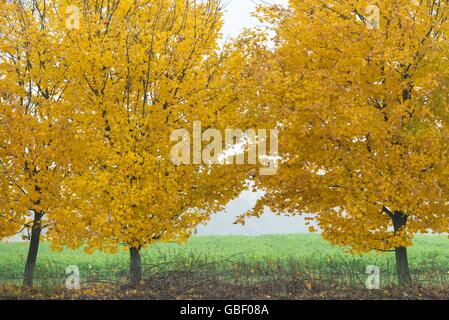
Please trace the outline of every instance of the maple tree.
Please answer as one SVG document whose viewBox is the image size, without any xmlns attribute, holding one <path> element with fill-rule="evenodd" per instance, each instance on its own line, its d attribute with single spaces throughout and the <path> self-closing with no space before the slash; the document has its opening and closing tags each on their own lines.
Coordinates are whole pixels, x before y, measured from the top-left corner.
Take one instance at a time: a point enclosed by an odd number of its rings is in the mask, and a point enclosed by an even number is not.
<svg viewBox="0 0 449 320">
<path fill-rule="evenodd" d="M 74 109 L 64 97 L 70 90 L 70 64 L 64 56 L 65 46 L 63 29 L 64 24 L 58 13 L 58 9 L 47 4 L 43 1 L 16 1 L 0 4 L 0 175 L 0 239 L 28 230 L 30 243 L 24 274 L 24 284 L 29 286 L 33 285 L 33 277 L 42 229 L 53 230 L 59 211 L 65 204 L 61 192 L 64 181 L 76 165 L 75 155 L 80 153 L 81 145 L 74 140 L 76 122 L 71 116 Z"/>
<path fill-rule="evenodd" d="M 115 252 L 120 244 L 130 249 L 130 284 L 137 284 L 141 278 L 140 249 L 158 241 L 182 241 L 192 234 L 199 223 L 207 221 L 211 213 L 219 210 L 246 187 L 247 171 L 244 166 L 175 165 L 169 155 L 173 146 L 170 136 L 178 128 L 192 129 L 193 121 L 200 121 L 204 128 L 225 129 L 232 120 L 239 117 L 236 99 L 239 66 L 230 59 L 230 52 L 219 49 L 217 42 L 222 23 L 220 1 L 115 1 L 100 3 L 94 1 L 50 2 L 44 0 L 8 4 L 2 7 L 2 65 L 2 106 L 0 134 L 3 142 L 0 157 L 2 162 L 1 237 L 10 236 L 28 227 L 31 231 L 30 248 L 25 270 L 25 284 L 31 286 L 42 230 L 46 229 L 45 239 L 52 241 L 52 248 L 60 250 L 65 246 L 74 249 L 86 244 L 86 253 L 97 249 Z"/>
<path fill-rule="evenodd" d="M 290 2 L 288 8 L 277 6 L 261 6 L 258 11 L 259 18 L 272 26 L 274 36 L 264 30 L 249 32 L 240 39 L 260 63 L 253 66 L 253 76 L 259 94 L 253 97 L 253 109 L 262 114 L 265 124 L 280 122 L 279 144 L 283 160 L 278 174 L 272 177 L 258 177 L 256 187 L 266 192 L 253 210 L 239 218 L 240 223 L 248 216 L 261 216 L 266 205 L 279 214 L 312 214 L 305 219 L 317 221 L 324 238 L 337 245 L 349 245 L 354 252 L 379 251 L 395 251 L 399 284 L 411 283 L 411 277 L 407 256 L 407 247 L 411 245 L 414 234 L 427 232 L 442 233 L 449 231 L 448 148 L 447 66 L 447 51 L 448 5 L 446 1 L 382 0 L 374 4 L 366 1 L 334 1 L 306 0 Z M 271 40 L 271 44 L 251 43 L 251 34 Z"/>
<path fill-rule="evenodd" d="M 219 32 L 222 24 L 220 1 L 149 0 L 101 2 L 90 1 L 71 2 L 80 8 L 79 28 L 68 31 L 70 47 L 66 53 L 76 64 L 74 75 L 78 92 L 71 102 L 81 106 L 83 120 L 78 127 L 78 133 L 89 145 L 85 157 L 86 166 L 69 178 L 62 196 L 69 201 L 54 231 L 47 234 L 55 250 L 67 246 L 75 248 L 86 243 L 85 251 L 103 250 L 114 253 L 122 246 L 130 251 L 130 284 L 137 285 L 142 277 L 140 249 L 160 241 L 184 241 L 193 233 L 198 225 L 208 220 L 211 213 L 219 211 L 231 199 L 237 196 L 246 185 L 247 173 L 245 166 L 196 164 L 188 165 L 175 165 L 170 157 L 173 144 L 169 139 L 174 130 L 185 129 L 192 133 L 194 121 L 200 121 L 203 128 L 223 129 L 239 116 L 235 95 L 236 81 L 233 77 L 238 66 L 228 63 L 229 52 L 218 47 Z"/>
</svg>

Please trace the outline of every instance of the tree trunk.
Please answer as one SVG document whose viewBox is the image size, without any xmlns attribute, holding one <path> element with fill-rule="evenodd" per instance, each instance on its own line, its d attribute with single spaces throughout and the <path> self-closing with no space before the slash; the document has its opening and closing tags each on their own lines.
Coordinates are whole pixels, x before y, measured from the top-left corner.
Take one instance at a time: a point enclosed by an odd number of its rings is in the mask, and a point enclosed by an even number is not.
<svg viewBox="0 0 449 320">
<path fill-rule="evenodd" d="M 142 268 L 141 263 L 140 248 L 130 248 L 130 285 L 133 286 L 137 286 L 140 282 L 142 278 Z"/>
<path fill-rule="evenodd" d="M 412 281 L 411 274 L 408 261 L 407 248 L 405 247 L 396 247 L 395 250 L 396 265 L 399 285 L 410 285 Z M 395 212 L 392 217 L 394 228 L 395 233 L 398 232 L 406 225 L 408 217 L 404 213 L 400 212 Z"/>
<path fill-rule="evenodd" d="M 395 248 L 396 266 L 397 267 L 398 281 L 400 285 L 410 285 L 412 281 L 411 277 L 411 273 L 409 268 L 407 252 L 407 248 L 405 247 L 397 247 L 399 248 Z"/>
<path fill-rule="evenodd" d="M 37 257 L 39 247 L 40 237 L 42 229 L 42 225 L 41 224 L 44 213 L 42 212 L 34 212 L 34 218 L 31 232 L 31 236 L 28 254 L 25 266 L 24 275 L 24 285 L 29 287 L 33 286 L 33 278 Z"/>
</svg>

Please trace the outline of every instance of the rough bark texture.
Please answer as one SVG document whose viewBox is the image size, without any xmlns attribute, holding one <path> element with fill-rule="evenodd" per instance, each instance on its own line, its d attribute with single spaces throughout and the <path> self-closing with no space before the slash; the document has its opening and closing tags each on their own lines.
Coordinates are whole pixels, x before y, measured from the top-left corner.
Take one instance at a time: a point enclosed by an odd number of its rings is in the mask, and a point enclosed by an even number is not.
<svg viewBox="0 0 449 320">
<path fill-rule="evenodd" d="M 24 285 L 29 287 L 33 286 L 33 277 L 37 258 L 41 233 L 42 229 L 42 225 L 41 224 L 44 213 L 40 212 L 34 212 L 34 217 L 29 248 L 24 273 Z"/>
<path fill-rule="evenodd" d="M 142 278 L 142 269 L 141 262 L 140 249 L 134 248 L 130 248 L 130 284 L 131 286 L 135 286 L 139 284 Z"/>
<path fill-rule="evenodd" d="M 400 285 L 410 285 L 412 281 L 411 274 L 409 267 L 407 251 L 407 247 L 396 247 L 395 250 L 396 265 L 398 277 L 398 281 Z M 407 223 L 407 215 L 401 212 L 395 212 L 392 218 L 395 232 L 399 232 Z"/>
</svg>

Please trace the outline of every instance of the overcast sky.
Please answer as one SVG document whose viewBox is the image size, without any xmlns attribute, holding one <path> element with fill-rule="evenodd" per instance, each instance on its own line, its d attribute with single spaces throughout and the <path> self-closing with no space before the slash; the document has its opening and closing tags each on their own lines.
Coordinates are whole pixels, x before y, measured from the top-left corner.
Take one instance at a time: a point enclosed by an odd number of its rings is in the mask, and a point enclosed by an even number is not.
<svg viewBox="0 0 449 320">
<path fill-rule="evenodd" d="M 237 36 L 241 30 L 245 27 L 251 27 L 256 26 L 260 23 L 257 20 L 251 17 L 251 12 L 254 12 L 256 4 L 266 3 L 287 5 L 289 0 L 221 0 L 226 4 L 224 17 L 225 23 L 222 31 L 224 38 Z"/>
<path fill-rule="evenodd" d="M 244 213 L 252 208 L 261 194 L 249 192 L 244 192 L 239 198 L 229 203 L 225 212 L 217 213 L 206 226 L 200 226 L 198 230 L 198 234 L 203 235 L 225 235 L 229 234 L 250 235 L 293 233 L 302 233 L 307 231 L 302 217 L 279 217 L 267 210 L 261 218 L 257 219 L 250 219 L 244 226 L 232 224 L 237 216 Z M 225 23 L 222 33 L 224 38 L 233 37 L 237 36 L 243 27 L 252 27 L 257 26 L 259 22 L 255 19 L 251 17 L 251 12 L 253 12 L 257 3 L 261 3 L 261 0 L 222 0 L 225 2 L 229 1 L 224 15 Z M 287 4 L 289 0 L 264 0 L 265 3 Z"/>
</svg>

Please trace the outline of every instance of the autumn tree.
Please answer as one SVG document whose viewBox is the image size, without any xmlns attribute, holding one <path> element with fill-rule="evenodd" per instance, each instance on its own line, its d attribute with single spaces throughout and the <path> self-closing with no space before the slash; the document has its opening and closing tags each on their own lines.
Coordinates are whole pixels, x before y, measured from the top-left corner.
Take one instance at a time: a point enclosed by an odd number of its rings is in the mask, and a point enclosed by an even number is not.
<svg viewBox="0 0 449 320">
<path fill-rule="evenodd" d="M 33 285 L 33 277 L 41 235 L 43 229 L 53 230 L 60 209 L 64 207 L 64 200 L 61 196 L 63 182 L 75 167 L 74 157 L 81 149 L 74 138 L 76 119 L 72 117 L 74 108 L 64 97 L 70 90 L 70 64 L 64 56 L 65 47 L 64 36 L 65 21 L 61 15 L 65 12 L 63 5 L 53 6 L 47 1 L 14 1 L 7 4 L 0 3 L 0 172 L 0 238 L 11 236 L 24 230 L 28 230 L 30 243 L 24 274 L 24 284 L 29 286 Z"/>
<path fill-rule="evenodd" d="M 268 123 L 280 122 L 282 129 L 279 136 L 280 151 L 284 160 L 277 175 L 257 179 L 257 187 L 265 191 L 265 195 L 247 216 L 259 216 L 266 205 L 279 214 L 302 214 L 311 213 L 321 228 L 323 237 L 334 244 L 351 246 L 354 252 L 379 251 L 395 251 L 399 284 L 411 283 L 407 252 L 416 233 L 443 233 L 449 231 L 448 154 L 448 105 L 445 98 L 448 94 L 447 79 L 447 48 L 448 7 L 446 1 L 385 0 L 372 3 L 365 1 L 336 1 L 306 0 L 290 2 L 289 7 L 267 6 L 259 8 L 260 19 L 273 26 L 274 35 L 271 42 L 264 47 L 259 44 L 248 46 L 260 63 L 253 71 L 259 94 L 254 97 L 253 110 L 262 114 Z M 263 31 L 257 35 L 270 39 L 270 33 Z M 248 37 L 243 36 L 240 43 L 249 43 Z"/>
<path fill-rule="evenodd" d="M 73 29 L 68 34 L 72 51 L 68 56 L 77 56 L 75 76 L 78 90 L 76 104 L 82 106 L 84 121 L 77 132 L 93 142 L 87 152 L 85 168 L 70 179 L 63 196 L 71 201 L 63 215 L 65 219 L 49 237 L 55 249 L 86 243 L 86 251 L 102 250 L 115 253 L 121 245 L 130 252 L 130 284 L 137 285 L 142 278 L 141 249 L 160 241 L 183 241 L 191 235 L 199 224 L 208 220 L 211 213 L 218 211 L 231 199 L 237 196 L 245 186 L 247 177 L 245 166 L 212 165 L 194 159 L 198 155 L 189 158 L 190 164 L 174 163 L 170 155 L 175 142 L 169 139 L 176 130 L 185 129 L 194 136 L 194 121 L 201 121 L 200 133 L 210 128 L 225 129 L 239 114 L 235 102 L 235 79 L 230 81 L 232 73 L 239 67 L 228 63 L 229 54 L 218 47 L 219 32 L 222 24 L 220 1 L 152 0 L 121 1 L 115 0 L 107 2 L 85 1 L 74 1 L 80 12 L 79 29 Z M 194 150 L 193 137 L 186 137 L 186 144 Z"/>
</svg>

